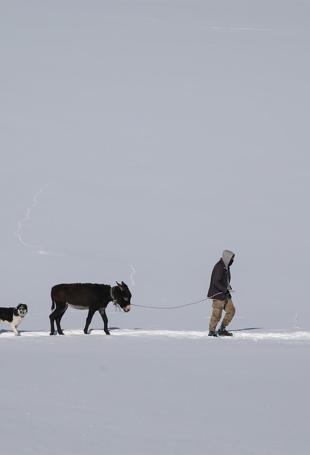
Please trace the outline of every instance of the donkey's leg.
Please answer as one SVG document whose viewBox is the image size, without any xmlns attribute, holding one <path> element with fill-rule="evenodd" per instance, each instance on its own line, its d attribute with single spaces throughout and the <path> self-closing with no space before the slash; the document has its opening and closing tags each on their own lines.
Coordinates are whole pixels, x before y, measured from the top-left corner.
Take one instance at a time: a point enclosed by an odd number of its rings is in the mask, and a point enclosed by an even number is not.
<svg viewBox="0 0 310 455">
<path fill-rule="evenodd" d="M 61 303 L 59 302 L 55 302 L 55 308 L 49 316 L 51 325 L 51 330 L 50 335 L 54 335 L 55 333 L 55 328 L 54 323 L 56 320 L 57 329 L 59 334 L 63 334 L 63 333 L 60 326 L 60 321 L 58 320 L 57 322 L 57 318 L 63 314 L 66 308 L 66 304 Z"/>
<path fill-rule="evenodd" d="M 50 335 L 54 335 L 55 333 L 55 324 L 54 326 L 55 319 L 54 314 L 57 308 L 57 304 L 55 302 L 55 309 L 51 312 L 49 316 L 51 329 L 50 331 Z"/>
<path fill-rule="evenodd" d="M 87 334 L 88 334 L 88 329 L 91 322 L 92 318 L 94 314 L 97 310 L 99 308 L 95 308 L 90 306 L 89 308 L 88 315 L 86 321 L 86 323 L 84 329 L 84 333 Z"/>
<path fill-rule="evenodd" d="M 108 327 L 108 318 L 106 314 L 105 308 L 101 308 L 100 307 L 99 312 L 102 318 L 104 325 L 104 330 L 107 335 L 111 335 L 110 334 Z"/>
<path fill-rule="evenodd" d="M 66 304 L 64 308 L 63 308 L 61 313 L 55 317 L 57 329 L 58 334 L 60 335 L 64 335 L 63 331 L 62 331 L 60 323 L 62 318 L 68 307 Z"/>
</svg>

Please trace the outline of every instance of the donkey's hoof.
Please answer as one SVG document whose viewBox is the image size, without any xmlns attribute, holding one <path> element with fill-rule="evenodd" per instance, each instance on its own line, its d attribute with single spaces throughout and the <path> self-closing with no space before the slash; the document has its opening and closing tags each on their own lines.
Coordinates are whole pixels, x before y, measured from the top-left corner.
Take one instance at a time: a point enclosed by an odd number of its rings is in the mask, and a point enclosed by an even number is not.
<svg viewBox="0 0 310 455">
<path fill-rule="evenodd" d="M 110 332 L 107 330 L 105 330 L 106 335 L 110 335 Z"/>
</svg>

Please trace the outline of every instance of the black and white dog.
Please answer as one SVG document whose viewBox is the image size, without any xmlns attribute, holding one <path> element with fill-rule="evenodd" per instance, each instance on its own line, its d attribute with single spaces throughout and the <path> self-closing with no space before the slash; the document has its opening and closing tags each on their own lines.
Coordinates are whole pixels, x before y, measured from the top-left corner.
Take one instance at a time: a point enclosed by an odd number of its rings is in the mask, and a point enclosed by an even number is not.
<svg viewBox="0 0 310 455">
<path fill-rule="evenodd" d="M 28 311 L 28 308 L 26 304 L 19 304 L 16 308 L 12 307 L 0 307 L 0 322 L 5 322 L 9 323 L 15 335 L 19 335 L 17 328 L 20 324 L 26 315 Z"/>
</svg>

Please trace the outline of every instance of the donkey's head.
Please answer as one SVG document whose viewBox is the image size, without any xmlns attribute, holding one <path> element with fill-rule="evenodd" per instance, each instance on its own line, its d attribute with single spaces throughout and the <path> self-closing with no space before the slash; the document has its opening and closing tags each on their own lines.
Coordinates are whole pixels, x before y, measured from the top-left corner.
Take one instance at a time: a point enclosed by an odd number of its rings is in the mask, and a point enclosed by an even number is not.
<svg viewBox="0 0 310 455">
<path fill-rule="evenodd" d="M 131 303 L 131 293 L 127 285 L 122 281 L 121 283 L 116 282 L 117 286 L 115 286 L 111 287 L 111 294 L 113 301 L 114 304 L 118 304 L 125 312 L 129 312 L 131 308 L 130 301 Z"/>
</svg>

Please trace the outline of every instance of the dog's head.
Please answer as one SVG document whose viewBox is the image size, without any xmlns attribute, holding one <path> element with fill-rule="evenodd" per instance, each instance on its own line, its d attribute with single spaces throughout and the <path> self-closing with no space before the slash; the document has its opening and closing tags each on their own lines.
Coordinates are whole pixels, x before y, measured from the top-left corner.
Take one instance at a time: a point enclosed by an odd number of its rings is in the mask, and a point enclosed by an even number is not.
<svg viewBox="0 0 310 455">
<path fill-rule="evenodd" d="M 22 304 L 22 303 L 18 305 L 17 305 L 16 309 L 19 316 L 23 318 L 24 317 L 25 317 L 28 311 L 28 308 L 26 304 Z"/>
</svg>

